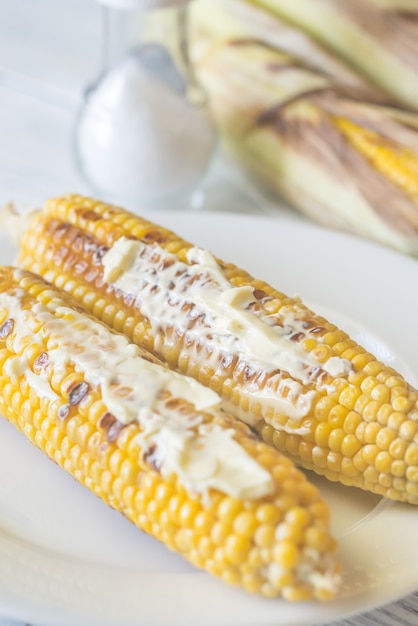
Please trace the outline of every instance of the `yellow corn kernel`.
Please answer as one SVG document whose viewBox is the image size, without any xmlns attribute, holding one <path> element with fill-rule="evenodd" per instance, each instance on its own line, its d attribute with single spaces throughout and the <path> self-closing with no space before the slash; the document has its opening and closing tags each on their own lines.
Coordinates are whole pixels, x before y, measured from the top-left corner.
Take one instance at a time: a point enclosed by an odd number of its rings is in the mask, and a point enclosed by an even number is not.
<svg viewBox="0 0 418 626">
<path fill-rule="evenodd" d="M 391 469 L 391 474 L 397 478 L 405 476 L 407 467 L 405 461 L 401 460 L 395 460 L 392 462 Z"/>
<path fill-rule="evenodd" d="M 274 544 L 275 540 L 275 527 L 272 525 L 265 524 L 258 526 L 254 533 L 254 540 L 255 544 L 261 548 L 270 548 Z"/>
<path fill-rule="evenodd" d="M 357 429 L 360 424 L 363 423 L 361 415 L 354 411 L 350 411 L 345 418 L 343 427 L 345 432 L 352 435 L 356 434 Z"/>
<path fill-rule="evenodd" d="M 255 531 L 258 526 L 258 523 L 254 513 L 255 512 L 245 511 L 238 515 L 235 519 L 233 524 L 233 528 L 234 532 L 241 536 L 251 538 L 254 534 Z"/>
<path fill-rule="evenodd" d="M 328 442 L 332 428 L 328 422 L 323 422 L 317 425 L 315 432 L 315 443 L 319 446 L 325 447 L 328 446 Z"/>
<path fill-rule="evenodd" d="M 418 156 L 412 150 L 398 145 L 389 139 L 370 129 L 359 125 L 346 118 L 335 117 L 334 122 L 352 146 L 357 150 L 389 181 L 415 198 L 418 194 Z"/>
<path fill-rule="evenodd" d="M 299 551 L 294 543 L 288 540 L 283 541 L 273 549 L 273 557 L 275 562 L 281 567 L 287 570 L 294 569 L 298 564 L 301 556 Z"/>
</svg>

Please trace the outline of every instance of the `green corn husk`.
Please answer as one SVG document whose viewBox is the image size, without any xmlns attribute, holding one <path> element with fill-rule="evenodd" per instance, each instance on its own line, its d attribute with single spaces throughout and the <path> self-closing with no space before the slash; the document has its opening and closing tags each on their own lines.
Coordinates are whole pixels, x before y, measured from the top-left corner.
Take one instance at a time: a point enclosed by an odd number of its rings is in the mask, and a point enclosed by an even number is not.
<svg viewBox="0 0 418 626">
<path fill-rule="evenodd" d="M 418 3 L 414 0 L 246 0 L 251 4 L 261 7 L 303 29 L 349 62 L 369 79 L 408 106 L 418 108 Z"/>
<path fill-rule="evenodd" d="M 328 72 L 320 70 L 315 56 L 311 55 L 309 66 L 306 55 L 290 54 L 260 40 L 262 33 L 258 30 L 256 39 L 251 38 L 256 12 L 243 23 L 230 8 L 242 4 L 237 0 L 200 0 L 196 5 L 193 20 L 192 50 L 197 74 L 210 97 L 212 111 L 225 143 L 247 170 L 291 204 L 318 222 L 329 227 L 346 230 L 393 247 L 405 253 L 418 256 L 418 114 L 397 108 L 366 87 L 339 81 Z M 368 154 L 357 143 L 365 138 Z M 220 19 L 222 12 L 229 19 Z M 217 37 L 217 24 L 221 34 Z"/>
</svg>

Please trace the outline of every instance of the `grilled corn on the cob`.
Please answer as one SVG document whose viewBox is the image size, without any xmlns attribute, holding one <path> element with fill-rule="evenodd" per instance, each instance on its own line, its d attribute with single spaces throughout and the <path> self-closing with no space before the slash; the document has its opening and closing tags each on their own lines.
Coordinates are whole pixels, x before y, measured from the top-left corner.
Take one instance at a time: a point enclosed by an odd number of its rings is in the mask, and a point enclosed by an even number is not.
<svg viewBox="0 0 418 626">
<path fill-rule="evenodd" d="M 212 15 L 212 7 L 204 0 L 195 16 L 197 34 L 193 48 L 196 70 L 200 80 L 209 94 L 214 117 L 225 143 L 246 169 L 292 205 L 325 226 L 346 230 L 418 256 L 418 196 L 416 188 L 418 164 L 418 115 L 382 100 L 382 96 L 348 82 L 343 74 L 340 79 L 322 63 L 307 59 L 306 46 L 292 47 L 267 35 L 260 41 L 261 31 L 255 27 L 251 39 L 251 23 L 247 23 L 247 36 L 224 37 L 224 29 L 216 27 L 221 20 L 207 21 L 206 15 Z M 218 2 L 225 11 L 238 2 Z"/>
<path fill-rule="evenodd" d="M 327 599 L 336 593 L 339 578 L 335 555 L 336 543 L 329 533 L 328 510 L 318 491 L 288 459 L 255 437 L 245 425 L 220 411 L 217 395 L 193 380 L 170 371 L 136 346 L 89 315 L 69 296 L 29 272 L 3 266 L 0 270 L 0 412 L 52 459 L 98 496 L 141 528 L 192 562 L 230 583 L 269 597 L 281 595 L 288 600 Z"/>
<path fill-rule="evenodd" d="M 31 269 L 70 293 L 95 315 L 178 370 L 195 378 L 218 393 L 229 410 L 257 429 L 264 439 L 286 453 L 296 463 L 334 480 L 392 498 L 418 504 L 418 392 L 395 371 L 375 358 L 337 327 L 311 311 L 297 298 L 291 298 L 234 266 L 216 259 L 207 251 L 194 247 L 166 229 L 116 207 L 79 196 L 65 196 L 48 202 L 25 235 L 20 248 L 20 265 Z"/>
</svg>

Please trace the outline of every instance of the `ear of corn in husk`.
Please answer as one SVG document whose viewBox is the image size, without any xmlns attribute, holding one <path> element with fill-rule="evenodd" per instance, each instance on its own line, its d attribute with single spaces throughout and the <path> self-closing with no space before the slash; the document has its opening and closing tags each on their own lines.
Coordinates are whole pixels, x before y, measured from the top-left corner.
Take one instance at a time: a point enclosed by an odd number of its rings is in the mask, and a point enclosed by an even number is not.
<svg viewBox="0 0 418 626">
<path fill-rule="evenodd" d="M 195 15 L 196 34 L 194 55 L 198 76 L 209 94 L 213 113 L 225 142 L 249 172 L 253 174 L 290 203 L 323 225 L 346 230 L 390 246 L 409 254 L 418 255 L 418 114 L 395 107 L 361 86 L 347 85 L 295 56 L 257 39 L 216 37 L 216 21 L 205 20 L 205 15 L 211 16 L 213 8 L 202 0 Z M 239 3 L 226 1 L 217 3 L 225 11 Z"/>
<path fill-rule="evenodd" d="M 0 273 L 0 412 L 55 462 L 106 503 L 125 515 L 129 520 L 198 567 L 248 591 L 271 597 L 280 595 L 288 600 L 327 599 L 336 594 L 339 584 L 339 567 L 336 560 L 336 543 L 329 532 L 329 511 L 319 492 L 287 458 L 255 437 L 248 427 L 222 412 L 216 394 L 192 380 L 170 371 L 142 350 L 89 315 L 68 295 L 29 272 L 2 266 Z"/>
<path fill-rule="evenodd" d="M 358 69 L 367 78 L 405 104 L 414 108 L 418 108 L 418 6 L 414 0 L 249 0 L 243 0 L 290 21 L 293 26 L 303 29 Z"/>
<path fill-rule="evenodd" d="M 393 499 L 418 504 L 418 391 L 398 373 L 361 347 L 342 330 L 312 311 L 297 298 L 290 297 L 263 281 L 254 278 L 244 270 L 215 258 L 209 252 L 195 247 L 168 229 L 114 206 L 80 196 L 66 196 L 48 201 L 22 239 L 18 262 L 70 293 L 93 314 L 155 355 L 171 367 L 194 378 L 220 395 L 225 409 L 249 424 L 269 443 L 283 452 L 296 463 L 330 479 Z"/>
<path fill-rule="evenodd" d="M 335 79 L 342 84 L 361 87 L 376 96 L 380 93 L 366 79 L 338 57 L 302 30 L 292 26 L 275 15 L 252 4 L 241 0 L 199 0 L 191 4 L 191 32 L 195 50 L 194 54 L 198 56 L 199 40 L 202 40 L 203 52 L 207 45 L 206 38 L 227 39 L 235 39 L 256 38 L 280 50 L 296 57 L 307 66 Z"/>
</svg>

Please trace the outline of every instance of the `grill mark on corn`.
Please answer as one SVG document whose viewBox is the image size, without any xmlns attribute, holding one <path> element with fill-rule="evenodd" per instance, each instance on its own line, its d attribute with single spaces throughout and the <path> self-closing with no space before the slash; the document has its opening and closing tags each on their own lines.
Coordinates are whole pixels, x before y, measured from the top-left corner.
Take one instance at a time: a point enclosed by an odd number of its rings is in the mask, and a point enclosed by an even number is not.
<svg viewBox="0 0 418 626">
<path fill-rule="evenodd" d="M 101 219 L 103 217 L 93 210 L 89 208 L 85 209 L 82 207 L 77 209 L 76 210 L 76 211 L 84 220 L 89 221 L 97 221 Z"/>
<path fill-rule="evenodd" d="M 141 236 L 141 241 L 148 244 L 151 243 L 155 243 L 161 245 L 163 245 L 167 243 L 167 237 L 163 235 L 160 231 L 156 230 L 158 231 L 153 230 L 155 231 L 150 231 L 146 233 L 142 238 Z"/>
<path fill-rule="evenodd" d="M 71 408 L 69 404 L 65 404 L 65 405 L 60 406 L 57 413 L 58 419 L 64 421 L 62 420 L 66 420 L 69 417 L 70 413 L 70 408 Z"/>
<path fill-rule="evenodd" d="M 122 431 L 125 427 L 125 425 L 118 421 L 115 416 L 110 413 L 111 412 L 106 412 L 100 420 L 98 425 L 104 430 L 106 434 L 106 438 L 109 443 L 113 443 L 117 441 L 117 439 Z"/>
<path fill-rule="evenodd" d="M 14 325 L 14 320 L 10 318 L 9 317 L 0 327 L 0 339 L 3 339 L 10 335 L 13 331 Z"/>
<path fill-rule="evenodd" d="M 39 371 L 44 369 L 48 366 L 50 362 L 49 360 L 49 356 L 47 352 L 42 352 L 36 359 L 34 362 L 33 367 L 34 371 Z"/>
<path fill-rule="evenodd" d="M 97 248 L 94 252 L 92 256 L 92 261 L 94 265 L 101 265 L 102 259 L 104 255 L 108 252 L 109 248 L 108 246 L 104 246 L 102 245 Z"/>
<path fill-rule="evenodd" d="M 82 399 L 86 396 L 90 388 L 89 384 L 83 381 L 74 386 L 69 392 L 68 397 L 68 402 L 70 406 L 74 406 L 80 403 Z"/>
</svg>

